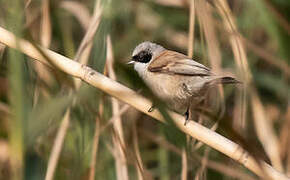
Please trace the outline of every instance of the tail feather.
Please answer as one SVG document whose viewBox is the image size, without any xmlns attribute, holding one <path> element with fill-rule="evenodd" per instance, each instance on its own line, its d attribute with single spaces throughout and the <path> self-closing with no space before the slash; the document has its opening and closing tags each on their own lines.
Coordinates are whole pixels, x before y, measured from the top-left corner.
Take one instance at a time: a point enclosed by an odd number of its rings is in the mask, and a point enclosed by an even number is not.
<svg viewBox="0 0 290 180">
<path fill-rule="evenodd" d="M 227 76 L 225 77 L 220 78 L 221 83 L 224 84 L 232 84 L 241 83 L 243 82 L 239 81 L 232 77 Z"/>
<path fill-rule="evenodd" d="M 239 81 L 232 77 L 226 76 L 222 77 L 220 77 L 212 79 L 208 84 L 208 85 L 223 84 L 239 84 L 243 82 Z"/>
</svg>

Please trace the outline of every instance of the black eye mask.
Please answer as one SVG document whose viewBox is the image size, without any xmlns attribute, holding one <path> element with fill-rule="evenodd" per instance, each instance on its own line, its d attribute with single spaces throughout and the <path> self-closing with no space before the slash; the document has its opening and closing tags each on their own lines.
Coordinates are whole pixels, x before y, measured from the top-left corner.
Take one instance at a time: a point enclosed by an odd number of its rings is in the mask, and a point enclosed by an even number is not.
<svg viewBox="0 0 290 180">
<path fill-rule="evenodd" d="M 138 62 L 144 63 L 148 63 L 151 59 L 152 57 L 152 53 L 147 51 L 142 51 L 140 52 L 136 55 L 132 57 L 132 60 Z"/>
</svg>

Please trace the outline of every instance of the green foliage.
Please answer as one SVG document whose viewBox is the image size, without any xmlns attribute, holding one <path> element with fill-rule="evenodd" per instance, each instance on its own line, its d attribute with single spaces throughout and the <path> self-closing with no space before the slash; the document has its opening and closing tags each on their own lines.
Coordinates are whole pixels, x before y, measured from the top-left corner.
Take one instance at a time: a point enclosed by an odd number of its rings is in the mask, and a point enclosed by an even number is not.
<svg viewBox="0 0 290 180">
<path fill-rule="evenodd" d="M 12 160 L 19 161 L 21 169 L 11 167 L 0 161 L 0 171 L 6 171 L 0 174 L 0 179 L 44 179 L 50 154 L 60 123 L 67 108 L 71 108 L 70 123 L 55 174 L 55 179 L 88 179 L 92 157 L 92 150 L 96 119 L 101 123 L 96 168 L 96 179 L 116 179 L 115 158 L 113 154 L 112 136 L 113 132 L 112 125 L 106 125 L 112 116 L 111 98 L 104 93 L 83 83 L 78 90 L 72 87 L 72 78 L 51 69 L 47 71 L 52 81 L 43 79 L 37 74 L 35 64 L 18 51 L 8 48 L 4 49 L 0 48 L 0 103 L 8 107 L 10 113 L 4 113 L 0 107 L 0 138 L 9 145 Z M 152 122 L 130 109 L 122 116 L 122 120 L 125 137 L 125 148 L 130 179 L 137 179 L 133 146 L 132 125 L 137 118 L 138 144 L 145 169 L 149 171 L 154 179 L 180 179 L 182 166 L 180 155 L 142 135 L 142 131 L 154 133 L 156 138 L 163 137 L 165 141 L 179 150 L 183 148 L 192 150 L 187 144 L 185 134 L 178 130 L 164 109 L 166 105 L 157 99 L 133 70 L 124 64 L 129 61 L 132 51 L 137 44 L 145 40 L 155 41 L 171 49 L 186 52 L 187 42 L 175 43 L 174 37 L 187 35 L 188 31 L 189 11 L 188 7 L 175 7 L 159 4 L 154 1 L 120 1 L 103 1 L 104 11 L 100 24 L 93 40 L 93 47 L 89 57 L 88 65 L 99 72 L 104 73 L 107 47 L 107 36 L 111 35 L 115 61 L 114 67 L 118 81 L 135 90 L 143 89 L 141 94 L 153 100 L 167 121 L 165 125 L 156 122 Z M 290 45 L 289 33 L 281 25 L 278 17 L 270 10 L 265 2 L 261 0 L 249 1 L 234 1 L 230 2 L 239 30 L 244 37 L 272 55 L 285 62 L 289 66 L 290 53 L 289 49 Z M 284 121 L 280 117 L 286 117 L 285 113 L 289 107 L 289 76 L 285 75 L 279 68 L 266 61 L 248 47 L 248 59 L 253 76 L 253 81 L 264 104 L 275 106 L 279 114 L 273 123 L 278 132 L 282 131 Z M 35 42 L 40 43 L 41 34 L 40 27 L 42 15 L 41 11 L 42 1 L 32 1 L 26 6 L 20 1 L 0 0 L 0 24 L 22 38 L 25 31 Z M 50 48 L 51 49 L 73 59 L 85 32 L 76 18 L 61 6 L 62 1 L 50 1 L 50 12 L 52 36 Z M 214 10 L 214 18 L 217 23 L 217 38 L 220 43 L 220 49 L 222 57 L 222 65 L 234 71 L 234 58 L 228 40 L 228 34 L 225 35 L 222 23 L 216 10 Z M 209 57 L 205 52 L 209 49 L 204 41 L 204 34 L 199 31 L 200 25 L 196 16 L 195 35 L 195 54 L 204 57 Z M 233 88 L 225 90 L 227 116 L 230 121 L 234 116 L 233 103 L 235 94 Z M 287 20 L 290 16 L 289 12 L 290 1 L 276 0 L 272 2 L 275 9 L 279 11 L 281 16 Z M 207 179 L 237 179 L 234 177 L 229 177 L 221 171 L 209 168 L 206 172 Z M 193 178 L 201 165 L 201 161 L 189 156 L 189 175 Z M 223 155 L 210 151 L 209 156 L 211 160 L 225 164 L 232 164 Z M 81 1 L 77 1 L 92 13 L 95 1 L 89 0 Z M 251 115 L 247 115 L 248 119 L 248 130 L 253 128 L 253 120 Z M 191 154 L 204 155 L 205 146 Z M 226 133 L 230 131 L 222 126 L 221 133 Z M 245 174 L 250 174 L 243 169 L 239 169 Z M 19 174 L 15 176 L 15 168 Z M 215 122 L 217 118 L 212 118 Z"/>
</svg>

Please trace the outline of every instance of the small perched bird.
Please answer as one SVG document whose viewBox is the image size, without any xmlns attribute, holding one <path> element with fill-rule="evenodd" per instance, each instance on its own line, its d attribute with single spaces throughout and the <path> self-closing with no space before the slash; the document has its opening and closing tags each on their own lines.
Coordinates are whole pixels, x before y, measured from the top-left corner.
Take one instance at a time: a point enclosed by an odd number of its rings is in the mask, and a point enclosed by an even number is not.
<svg viewBox="0 0 290 180">
<path fill-rule="evenodd" d="M 158 97 L 162 100 L 167 103 L 169 108 L 186 116 L 184 126 L 192 116 L 192 109 L 202 101 L 208 89 L 221 83 L 221 84 L 240 83 L 232 77 L 215 75 L 210 69 L 185 55 L 174 51 L 168 50 L 157 44 L 148 41 L 140 44 L 134 49 L 131 61 L 127 64 L 134 64 L 134 68 L 140 76 L 153 92 Z M 153 110 L 151 107 L 149 111 Z"/>
</svg>

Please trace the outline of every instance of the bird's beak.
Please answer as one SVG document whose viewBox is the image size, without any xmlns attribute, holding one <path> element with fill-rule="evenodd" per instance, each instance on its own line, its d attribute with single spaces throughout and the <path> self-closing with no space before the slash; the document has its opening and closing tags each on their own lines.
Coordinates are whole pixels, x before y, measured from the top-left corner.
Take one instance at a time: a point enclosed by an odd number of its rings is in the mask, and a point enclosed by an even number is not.
<svg viewBox="0 0 290 180">
<path fill-rule="evenodd" d="M 132 60 L 128 62 L 127 65 L 130 65 L 135 63 L 135 61 L 132 61 Z"/>
</svg>

